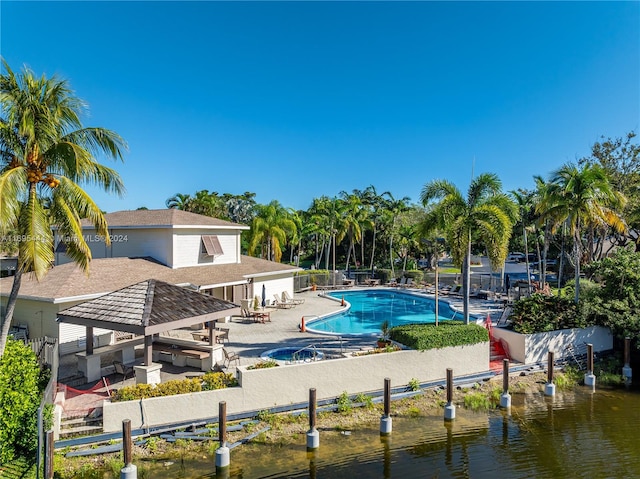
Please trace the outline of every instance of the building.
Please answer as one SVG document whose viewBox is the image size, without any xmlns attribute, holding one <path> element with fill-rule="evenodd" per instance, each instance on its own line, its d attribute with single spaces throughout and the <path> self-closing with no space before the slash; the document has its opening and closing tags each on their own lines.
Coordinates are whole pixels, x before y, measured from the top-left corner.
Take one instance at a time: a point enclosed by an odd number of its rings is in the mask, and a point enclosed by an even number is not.
<svg viewBox="0 0 640 479">
<path fill-rule="evenodd" d="M 83 235 L 92 252 L 89 275 L 84 274 L 65 254 L 65 242 L 74 239 L 55 236 L 55 265 L 39 283 L 28 274 L 24 274 L 12 325 L 25 324 L 28 328 L 30 337 L 50 336 L 59 339 L 61 355 L 85 349 L 85 327 L 56 323 L 57 312 L 147 279 L 154 279 L 190 288 L 238 304 L 242 298 L 252 298 L 261 292 L 264 283 L 268 298 L 286 291 L 293 295 L 293 275 L 299 268 L 241 254 L 241 233 L 250 227 L 175 209 L 122 211 L 106 214 L 111 242 L 110 246 L 96 234 L 95 229 L 87 223 L 83 226 Z M 114 342 L 117 333 L 106 330 L 95 331 L 94 346 L 102 346 Z M 9 277 L 0 279 L 0 299 L 4 311 L 13 279 Z"/>
</svg>

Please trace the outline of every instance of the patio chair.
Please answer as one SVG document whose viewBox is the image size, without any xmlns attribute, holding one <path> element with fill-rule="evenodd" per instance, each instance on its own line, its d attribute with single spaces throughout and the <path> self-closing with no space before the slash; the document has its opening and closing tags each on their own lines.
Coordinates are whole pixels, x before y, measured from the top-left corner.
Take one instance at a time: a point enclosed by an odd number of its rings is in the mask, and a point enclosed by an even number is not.
<svg viewBox="0 0 640 479">
<path fill-rule="evenodd" d="M 237 365 L 240 365 L 240 357 L 237 353 L 233 352 L 228 352 L 223 346 L 222 350 L 224 355 L 224 363 L 223 363 L 225 367 L 229 367 L 232 361 L 237 361 Z"/>
<path fill-rule="evenodd" d="M 133 366 L 123 364 L 122 362 L 118 361 L 114 361 L 113 364 L 115 369 L 115 373 L 123 376 L 123 381 L 127 379 L 127 376 L 132 375 L 135 373 Z"/>
<path fill-rule="evenodd" d="M 288 292 L 289 291 L 283 291 L 282 294 L 282 301 L 286 303 L 287 302 L 293 303 L 296 304 L 303 304 L 305 301 L 305 299 L 295 299 L 290 296 Z"/>
<path fill-rule="evenodd" d="M 278 294 L 274 294 L 274 305 L 276 308 L 283 309 L 289 309 L 295 307 L 297 304 L 293 302 L 284 301 L 283 299 L 279 298 Z"/>
</svg>

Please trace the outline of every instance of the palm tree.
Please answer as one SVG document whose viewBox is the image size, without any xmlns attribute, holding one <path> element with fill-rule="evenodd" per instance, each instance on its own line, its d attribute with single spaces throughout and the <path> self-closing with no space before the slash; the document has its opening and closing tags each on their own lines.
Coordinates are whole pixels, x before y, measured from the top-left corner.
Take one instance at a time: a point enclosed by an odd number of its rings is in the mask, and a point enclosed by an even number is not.
<svg viewBox="0 0 640 479">
<path fill-rule="evenodd" d="M 185 211 L 189 211 L 190 205 L 192 199 L 190 195 L 188 194 L 177 193 L 177 194 L 167 199 L 165 203 L 168 209 L 177 209 Z"/>
<path fill-rule="evenodd" d="M 385 202 L 385 207 L 389 214 L 390 221 L 389 242 L 389 256 L 390 266 L 393 276 L 394 272 L 393 243 L 393 240 L 395 232 L 396 222 L 399 215 L 409 209 L 408 203 L 411 199 L 407 197 L 396 199 L 391 193 L 387 192 L 384 194 L 388 197 Z"/>
<path fill-rule="evenodd" d="M 608 225 L 618 232 L 626 232 L 626 225 L 623 219 L 614 209 L 623 209 L 626 202 L 625 196 L 614 190 L 605 171 L 598 165 L 586 164 L 580 169 L 572 163 L 567 163 L 552 174 L 545 196 L 540 202 L 538 208 L 554 220 L 554 228 L 566 222 L 573 239 L 573 245 L 575 277 L 575 303 L 579 301 L 580 279 L 580 266 L 582 255 L 582 229 L 592 226 Z"/>
<path fill-rule="evenodd" d="M 465 324 L 469 324 L 469 295 L 471 244 L 473 239 L 480 240 L 485 244 L 492 267 L 496 269 L 503 264 L 508 252 L 508 245 L 517 213 L 517 207 L 501 190 L 501 183 L 496 175 L 484 173 L 478 176 L 471 182 L 466 199 L 454 185 L 446 180 L 436 180 L 424 185 L 421 194 L 421 201 L 425 207 L 429 207 L 421 230 L 425 232 L 434 231 L 443 231 L 453 257 L 454 263 L 463 266 L 463 311 Z M 430 205 L 431 200 L 439 200 L 437 204 Z"/>
<path fill-rule="evenodd" d="M 122 195 L 125 189 L 116 171 L 97 162 L 95 156 L 100 153 L 112 158 L 121 160 L 126 144 L 118 134 L 102 128 L 83 127 L 80 117 L 85 108 L 84 102 L 75 96 L 66 81 L 55 78 L 37 77 L 27 68 L 16 75 L 3 59 L 3 66 L 6 72 L 0 76 L 0 205 L 0 233 L 15 230 L 23 240 L 18 245 L 18 265 L 2 323 L 0 338 L 0 357 L 4 351 L 22 279 L 23 273 L 32 273 L 36 279 L 41 279 L 53 265 L 54 238 L 51 226 L 55 225 L 60 235 L 71 240 L 65 242 L 67 255 L 87 272 L 91 258 L 91 252 L 82 234 L 81 219 L 87 219 L 95 226 L 97 234 L 103 236 L 108 245 L 109 237 L 106 222 L 102 212 L 80 185 L 84 183 L 97 185 L 107 191 Z"/>
<path fill-rule="evenodd" d="M 262 245 L 262 257 L 273 261 L 280 262 L 282 255 L 282 246 L 286 244 L 288 236 L 292 235 L 296 228 L 295 222 L 290 219 L 288 211 L 276 200 L 268 204 L 258 207 L 258 213 L 252 222 L 251 229 L 251 237 L 249 247 L 249 254 L 253 255 L 258 245 Z"/>
</svg>

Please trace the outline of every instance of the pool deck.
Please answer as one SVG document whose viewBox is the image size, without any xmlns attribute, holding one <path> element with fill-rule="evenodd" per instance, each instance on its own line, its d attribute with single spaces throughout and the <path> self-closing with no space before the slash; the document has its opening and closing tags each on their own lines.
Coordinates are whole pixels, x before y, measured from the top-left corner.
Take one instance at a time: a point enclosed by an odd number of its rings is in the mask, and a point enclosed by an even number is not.
<svg viewBox="0 0 640 479">
<path fill-rule="evenodd" d="M 357 337 L 345 337 L 305 332 L 300 332 L 299 325 L 303 316 L 307 321 L 316 317 L 338 312 L 343 308 L 340 302 L 329 299 L 316 292 L 308 291 L 294 295 L 296 299 L 305 299 L 304 303 L 289 309 L 272 309 L 270 322 L 262 323 L 235 316 L 223 326 L 229 329 L 229 342 L 225 344 L 225 348 L 240 355 L 240 365 L 245 366 L 258 362 L 262 353 L 271 349 L 286 347 L 304 347 L 313 345 L 330 357 L 345 352 L 367 349 L 375 346 L 376 337 L 369 336 Z M 494 322 L 498 319 L 503 309 L 503 303 L 490 300 L 470 299 L 470 314 L 485 317 L 490 314 Z M 184 378 L 186 372 L 195 372 L 195 369 L 178 367 L 163 363 L 161 378 L 163 382 L 173 379 Z M 61 358 L 59 378 L 72 376 L 78 369 L 74 354 Z M 361 288 L 349 288 L 349 291 L 364 289 L 397 290 L 432 297 L 419 288 L 405 288 L 399 289 L 376 286 Z M 441 297 L 440 301 L 447 301 L 457 310 L 462 310 L 462 297 Z M 133 378 L 122 381 L 114 375 L 109 375 L 110 383 L 120 386 L 134 384 Z M 175 334 L 191 340 L 191 332 L 187 330 L 177 330 Z M 142 348 L 136 350 L 137 359 L 142 357 Z M 231 367 L 227 372 L 235 372 L 235 368 Z"/>
</svg>

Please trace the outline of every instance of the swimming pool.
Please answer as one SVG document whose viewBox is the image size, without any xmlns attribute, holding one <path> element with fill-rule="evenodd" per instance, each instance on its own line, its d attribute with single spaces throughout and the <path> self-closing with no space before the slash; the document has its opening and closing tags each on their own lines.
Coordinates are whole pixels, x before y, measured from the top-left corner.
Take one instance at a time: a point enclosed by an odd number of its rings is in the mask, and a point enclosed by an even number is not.
<svg viewBox="0 0 640 479">
<path fill-rule="evenodd" d="M 381 323 L 387 319 L 390 327 L 412 323 L 422 322 L 431 323 L 435 322 L 435 303 L 434 299 L 403 292 L 379 289 L 328 293 L 331 297 L 343 298 L 352 305 L 348 311 L 307 322 L 306 328 L 311 332 L 346 335 L 379 335 L 381 331 Z M 439 300 L 438 320 L 463 319 L 462 314 L 452 309 L 447 301 Z"/>
<path fill-rule="evenodd" d="M 311 346 L 302 346 L 300 347 L 292 347 L 278 348 L 266 351 L 261 354 L 261 360 L 274 360 L 279 363 L 290 364 L 323 360 L 324 354 Z"/>
</svg>

